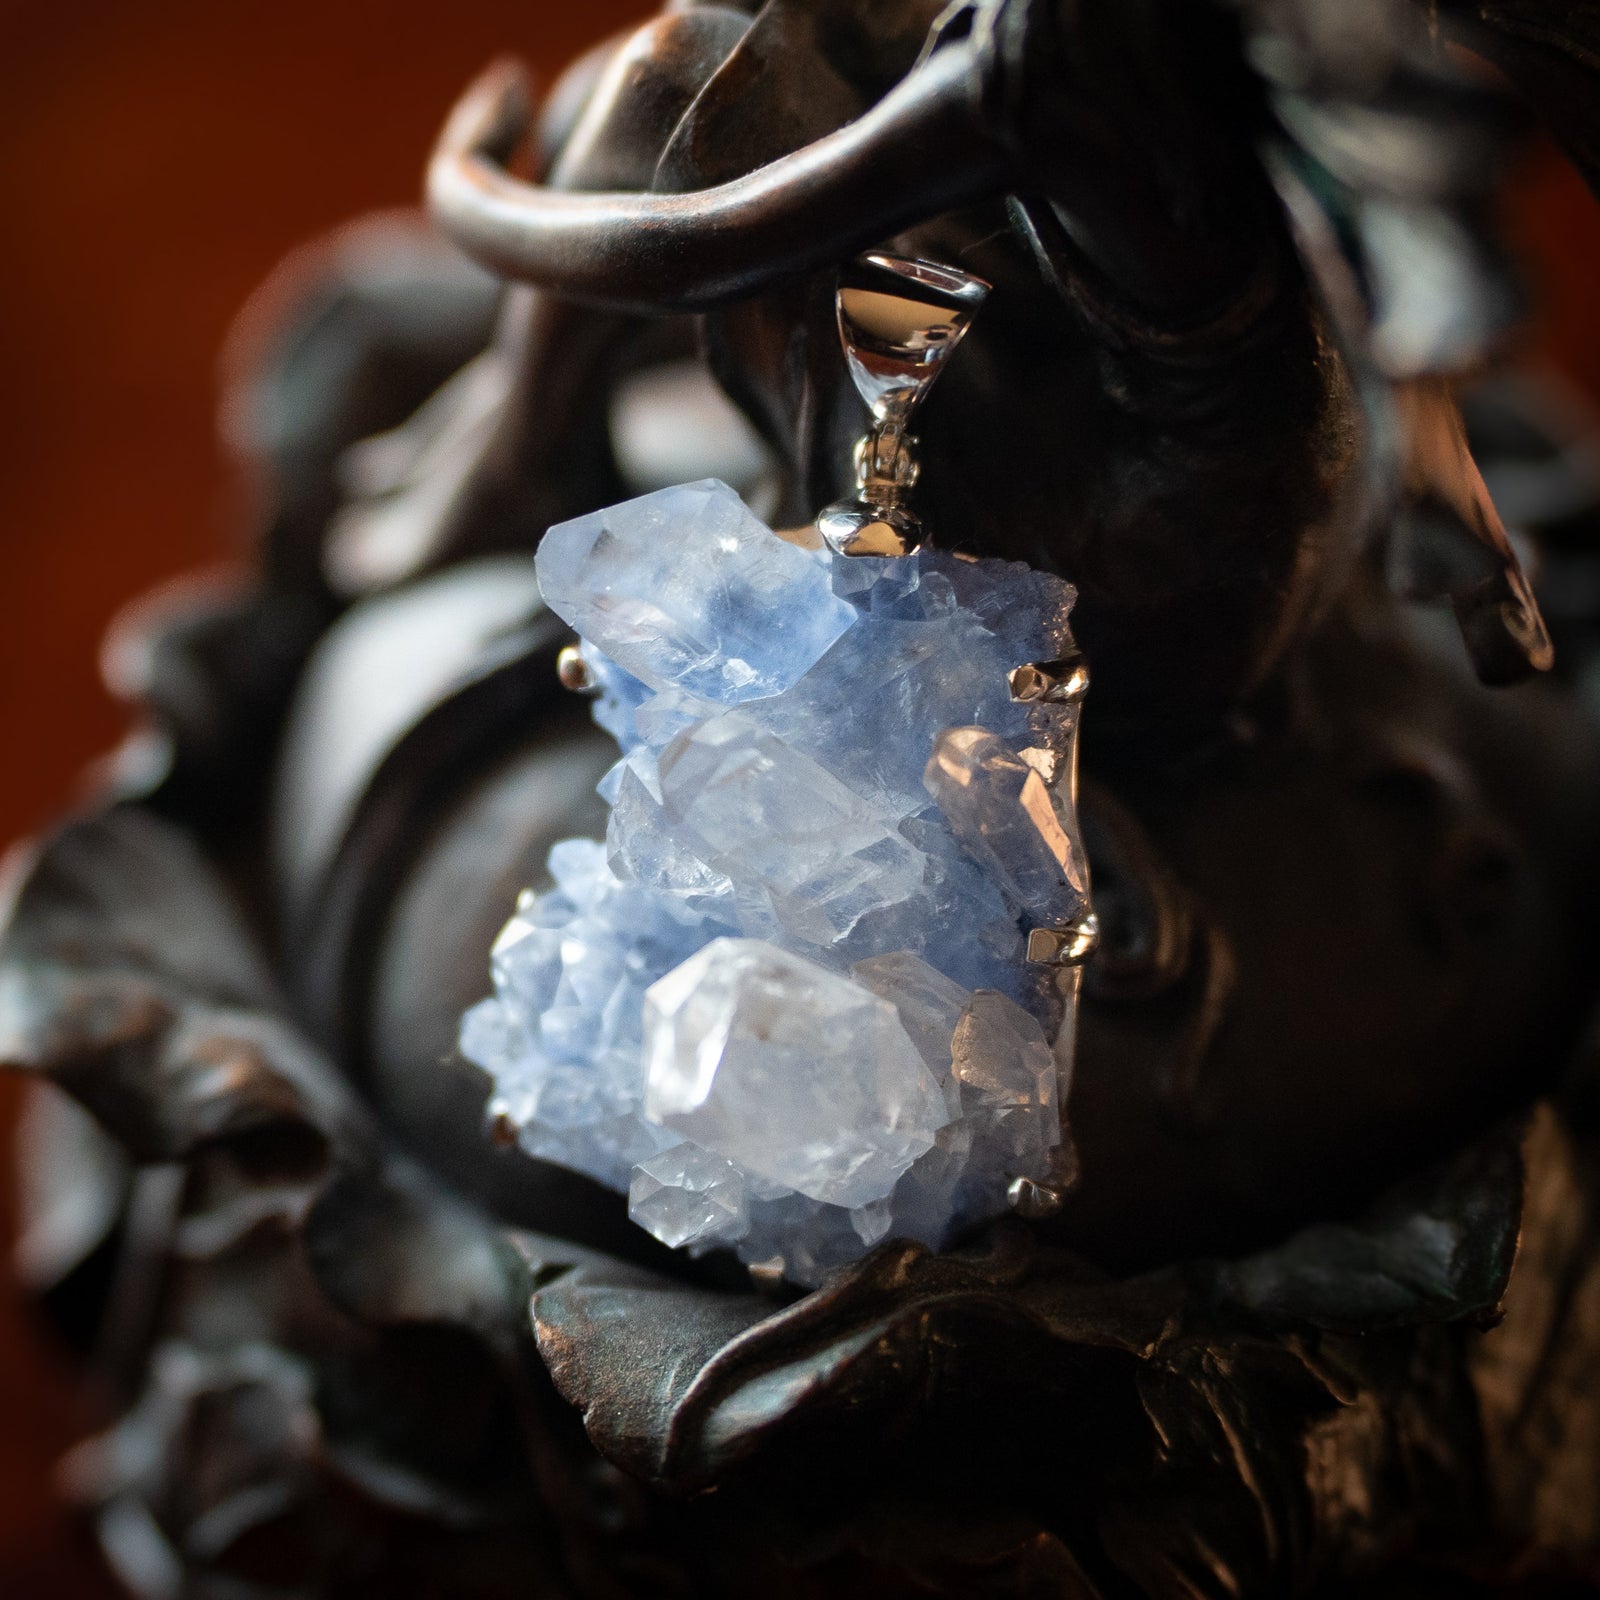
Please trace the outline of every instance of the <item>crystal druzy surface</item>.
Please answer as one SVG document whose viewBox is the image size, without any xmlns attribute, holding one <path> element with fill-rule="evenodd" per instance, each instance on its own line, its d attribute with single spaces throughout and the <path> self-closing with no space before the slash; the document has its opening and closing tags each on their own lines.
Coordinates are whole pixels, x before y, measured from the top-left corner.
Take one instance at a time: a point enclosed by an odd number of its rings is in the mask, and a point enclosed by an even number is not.
<svg viewBox="0 0 1600 1600">
<path fill-rule="evenodd" d="M 512 1120 L 525 1150 L 629 1193 L 631 1217 L 667 1244 L 699 1252 L 724 1246 L 808 1284 L 890 1236 L 941 1246 L 960 1228 L 1001 1211 L 1013 1177 L 1049 1178 L 1057 1161 L 1072 1022 L 1047 972 L 1024 961 L 1026 931 L 1071 920 L 1086 909 L 1086 873 L 1070 796 L 1078 706 L 1013 702 L 1010 669 L 1068 654 L 1071 586 L 1018 564 L 968 560 L 931 550 L 896 561 L 832 557 L 778 537 L 717 481 L 666 490 L 550 529 L 537 556 L 546 602 L 578 631 L 600 690 L 594 713 L 622 749 L 600 790 L 612 807 L 606 841 L 566 840 L 550 854 L 551 890 L 525 894 L 491 953 L 494 994 L 462 1019 L 462 1050 L 493 1077 L 495 1111 Z"/>
</svg>

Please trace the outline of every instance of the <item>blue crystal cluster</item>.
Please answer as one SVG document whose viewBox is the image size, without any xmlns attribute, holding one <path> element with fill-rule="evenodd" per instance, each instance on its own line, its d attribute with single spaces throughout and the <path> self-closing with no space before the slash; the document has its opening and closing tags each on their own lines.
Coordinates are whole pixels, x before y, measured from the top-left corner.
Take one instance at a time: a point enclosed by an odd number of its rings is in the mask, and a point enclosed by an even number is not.
<svg viewBox="0 0 1600 1600">
<path fill-rule="evenodd" d="M 1057 1159 L 1072 1024 L 1053 985 L 1022 954 L 1029 927 L 1064 924 L 1085 911 L 1087 888 L 1071 795 L 1078 707 L 1015 702 L 1007 681 L 1013 667 L 1068 654 L 1071 586 L 1024 566 L 928 552 L 894 561 L 834 557 L 771 531 L 724 485 L 713 480 L 659 492 L 550 529 L 537 556 L 545 601 L 576 630 L 599 691 L 594 713 L 622 749 L 600 790 L 612 807 L 605 843 L 570 839 L 551 852 L 552 889 L 525 895 L 492 951 L 494 995 L 463 1018 L 462 1051 L 493 1076 L 495 1113 L 513 1121 L 524 1149 L 629 1193 L 632 1217 L 666 1243 L 698 1252 L 722 1246 L 807 1284 L 893 1235 L 940 1245 L 958 1228 L 1002 1210 L 1012 1178 L 1049 1178 Z"/>
</svg>

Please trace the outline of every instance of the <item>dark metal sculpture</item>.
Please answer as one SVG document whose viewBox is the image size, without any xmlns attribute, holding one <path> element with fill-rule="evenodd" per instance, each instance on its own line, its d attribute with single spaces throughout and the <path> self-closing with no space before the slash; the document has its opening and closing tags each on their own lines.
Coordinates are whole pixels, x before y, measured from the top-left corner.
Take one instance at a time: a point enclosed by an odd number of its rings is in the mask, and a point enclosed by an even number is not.
<svg viewBox="0 0 1600 1600">
<path fill-rule="evenodd" d="M 151 724 L 103 806 L 46 841 L 19 882 L 0 964 L 0 1058 L 70 1091 L 112 1136 L 97 1158 L 123 1199 L 115 1226 L 57 1262 L 61 1304 L 88 1308 L 125 1409 L 71 1464 L 119 1571 L 145 1595 L 1244 1595 L 1471 1592 L 1600 1578 L 1600 1198 L 1593 1046 L 1600 857 L 1594 693 L 1600 473 L 1508 382 L 1468 387 L 1517 305 L 1485 219 L 1517 107 L 1474 63 L 1493 62 L 1593 177 L 1600 168 L 1600 27 L 1581 3 L 1370 0 L 770 0 L 760 9 L 683 5 L 573 69 L 533 130 L 534 182 L 511 175 L 531 114 L 515 73 L 496 68 L 451 118 L 429 178 L 440 229 L 511 287 L 392 222 L 351 231 L 295 282 L 296 307 L 238 380 L 229 415 L 266 506 L 255 582 L 130 622 L 112 659 Z M 1074 625 L 1096 672 L 1083 809 L 1105 938 L 1090 968 L 1071 1111 L 1082 1172 L 1053 1219 L 999 1224 L 943 1258 L 894 1242 L 806 1297 L 658 1250 L 597 1187 L 488 1141 L 482 1079 L 453 1052 L 456 1016 L 481 993 L 487 944 L 554 839 L 590 826 L 604 745 L 554 675 L 563 634 L 539 604 L 529 556 L 542 528 L 638 488 L 618 395 L 669 363 L 699 359 L 765 442 L 749 488 L 777 520 L 805 521 L 846 488 L 860 419 L 832 326 L 839 263 L 872 244 L 962 263 L 996 289 L 922 419 L 925 498 L 947 542 L 1060 569 L 1081 589 Z"/>
</svg>

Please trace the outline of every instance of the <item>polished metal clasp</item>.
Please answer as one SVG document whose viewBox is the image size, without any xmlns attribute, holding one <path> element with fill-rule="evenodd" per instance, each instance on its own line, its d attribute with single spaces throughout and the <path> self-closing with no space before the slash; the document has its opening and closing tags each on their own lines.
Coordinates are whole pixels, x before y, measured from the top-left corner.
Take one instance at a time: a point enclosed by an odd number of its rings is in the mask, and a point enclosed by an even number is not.
<svg viewBox="0 0 1600 1600">
<path fill-rule="evenodd" d="M 873 253 L 842 269 L 836 298 L 840 335 L 851 376 L 873 419 L 872 429 L 857 444 L 855 454 L 857 497 L 828 507 L 816 521 L 830 549 L 847 556 L 899 557 L 915 552 L 924 540 L 921 521 L 906 503 L 921 471 L 909 423 L 991 289 L 984 280 L 935 263 Z"/>
</svg>

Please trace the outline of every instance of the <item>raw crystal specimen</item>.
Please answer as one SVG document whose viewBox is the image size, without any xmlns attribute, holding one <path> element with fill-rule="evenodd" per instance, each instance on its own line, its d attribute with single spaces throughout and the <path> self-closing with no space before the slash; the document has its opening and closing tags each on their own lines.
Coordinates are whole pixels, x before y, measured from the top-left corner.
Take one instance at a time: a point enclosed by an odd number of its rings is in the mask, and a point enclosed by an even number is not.
<svg viewBox="0 0 1600 1600">
<path fill-rule="evenodd" d="M 633 1164 L 679 1140 L 638 1116 L 642 1087 L 642 1008 L 645 989 L 701 946 L 708 925 L 672 900 L 616 878 L 607 865 L 601 845 L 575 839 L 557 845 L 549 857 L 556 888 L 544 896 L 526 894 L 496 942 L 490 959 L 496 997 L 473 1008 L 463 1020 L 462 1052 L 494 1073 L 496 1107 L 520 1125 L 522 1146 L 531 1154 L 566 1164 L 616 1188 L 626 1188 Z"/>
<path fill-rule="evenodd" d="M 881 611 L 913 594 L 921 584 L 920 564 L 915 557 L 873 558 L 868 557 L 833 563 L 832 587 L 835 594 L 860 609 Z"/>
<path fill-rule="evenodd" d="M 1012 1178 L 1050 1180 L 1062 1161 L 1062 1102 L 1073 1018 L 1044 972 L 1024 962 L 1025 930 L 1083 909 L 1087 885 L 1070 793 L 1079 707 L 1014 702 L 1008 680 L 1016 666 L 1070 655 L 1070 586 L 1018 564 L 972 561 L 933 551 L 897 560 L 825 558 L 773 535 L 722 485 L 674 488 L 550 530 L 537 560 L 547 602 L 577 629 L 598 692 L 594 714 L 623 749 L 599 790 L 612 808 L 605 844 L 569 840 L 551 852 L 552 890 L 525 896 L 490 957 L 495 994 L 463 1018 L 462 1049 L 494 1078 L 494 1110 L 518 1129 L 523 1149 L 628 1191 L 634 1221 L 690 1253 L 729 1247 L 750 1263 L 780 1258 L 790 1279 L 810 1285 L 888 1237 L 916 1238 L 934 1247 L 1003 1208 Z"/>
<path fill-rule="evenodd" d="M 1007 678 L 1015 648 L 983 627 L 970 613 L 950 611 L 925 620 L 882 617 L 875 611 L 837 641 L 793 690 L 762 711 L 773 731 L 832 770 L 889 817 L 901 818 L 927 804 L 922 777 L 934 737 L 951 726 L 978 723 L 1001 734 L 1025 735 L 1027 709 L 1011 701 Z M 918 594 L 931 599 L 930 585 Z"/>
<path fill-rule="evenodd" d="M 866 913 L 897 904 L 918 893 L 923 879 L 923 861 L 916 849 L 887 826 L 882 816 L 830 772 L 739 713 L 726 713 L 673 738 L 658 763 L 662 809 L 700 859 L 724 877 L 748 903 L 768 905 L 777 928 L 804 945 L 828 948 L 847 937 Z"/>
<path fill-rule="evenodd" d="M 642 703 L 653 696 L 649 687 L 625 671 L 591 644 L 582 654 L 597 692 L 592 711 L 596 723 L 615 738 L 625 751 L 633 749 L 643 741 L 635 723 L 635 715 Z"/>
<path fill-rule="evenodd" d="M 778 693 L 789 686 L 853 620 L 852 608 L 833 595 L 827 570 L 810 554 L 775 537 L 723 483 L 708 480 L 655 493 L 559 525 L 547 533 L 537 553 L 536 572 L 546 603 L 617 664 L 655 690 L 674 686 L 728 704 Z"/>
<path fill-rule="evenodd" d="M 1037 1176 L 1047 1171 L 1051 1152 L 1059 1142 L 1059 1101 L 1056 1062 L 1038 1021 L 1007 998 L 990 990 L 973 994 L 954 1031 L 951 1046 L 953 1076 L 958 1084 L 961 1113 L 969 1121 L 979 1162 L 963 1176 L 966 1182 L 978 1181 L 980 1165 L 990 1181 L 1022 1175 Z"/>
<path fill-rule="evenodd" d="M 643 1161 L 634 1168 L 629 1189 L 630 1215 L 656 1237 L 673 1248 L 740 1236 L 748 1226 L 749 1211 L 744 1173 L 729 1160 L 686 1141 Z"/>
<path fill-rule="evenodd" d="M 849 1210 L 881 1201 L 950 1116 L 941 1088 L 913 1044 L 894 1006 L 851 980 L 760 940 L 722 938 L 713 942 L 650 988 L 644 1002 L 645 1112 L 649 1119 L 728 1159 L 758 1180 Z"/>
<path fill-rule="evenodd" d="M 852 972 L 858 982 L 890 1002 L 896 1009 L 903 1027 L 933 1074 L 953 1087 L 956 1080 L 950 1075 L 954 1037 L 969 996 L 962 987 L 910 952 L 901 950 L 857 962 Z M 952 1098 L 952 1112 L 959 1114 L 959 1100 Z"/>
<path fill-rule="evenodd" d="M 981 726 L 948 728 L 936 737 L 923 782 L 959 840 L 989 872 L 1015 906 L 1046 925 L 1065 922 L 1086 908 L 1087 882 L 1083 858 L 1062 826 L 1051 794 L 1039 773 L 1011 744 Z"/>
</svg>

